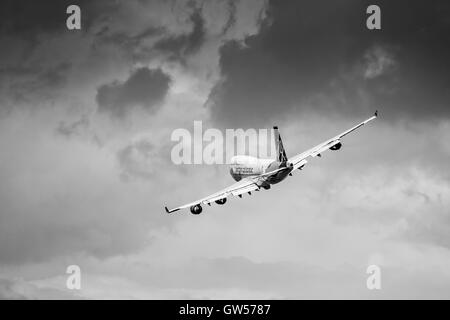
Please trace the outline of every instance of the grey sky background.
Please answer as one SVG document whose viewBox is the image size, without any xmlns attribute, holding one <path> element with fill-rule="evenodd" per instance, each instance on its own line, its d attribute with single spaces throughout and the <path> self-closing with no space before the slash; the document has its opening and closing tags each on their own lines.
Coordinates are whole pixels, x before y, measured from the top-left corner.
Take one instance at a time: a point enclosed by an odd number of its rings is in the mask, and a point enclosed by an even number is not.
<svg viewBox="0 0 450 320">
<path fill-rule="evenodd" d="M 76 1 L 82 12 L 82 31 L 67 31 L 65 10 L 72 1 L 4 1 L 0 3 L 0 274 L 0 298 L 370 298 L 450 298 L 450 167 L 449 58 L 450 5 L 445 1 L 249 1 L 102 1 Z M 342 149 L 310 162 L 303 171 L 268 191 L 207 208 L 199 217 L 188 213 L 165 215 L 163 205 L 174 206 L 196 199 L 233 183 L 226 166 L 173 165 L 170 158 L 172 131 L 177 128 L 192 130 L 194 120 L 203 120 L 203 128 L 268 128 L 277 123 L 289 157 L 302 151 L 370 116 L 378 108 L 381 117 L 345 140 Z M 78 264 L 82 271 L 82 291 L 65 289 L 67 265 Z M 382 31 L 370 31 L 365 28 L 367 5 L 381 6 Z M 382 267 L 382 291 L 368 291 L 366 269 L 372 263 Z"/>
</svg>

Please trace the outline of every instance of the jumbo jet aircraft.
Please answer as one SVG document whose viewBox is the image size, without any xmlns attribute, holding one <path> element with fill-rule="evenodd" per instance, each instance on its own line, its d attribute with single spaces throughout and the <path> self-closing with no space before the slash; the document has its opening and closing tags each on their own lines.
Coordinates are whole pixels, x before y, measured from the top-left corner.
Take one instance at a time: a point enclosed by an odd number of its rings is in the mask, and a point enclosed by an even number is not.
<svg viewBox="0 0 450 320">
<path fill-rule="evenodd" d="M 252 191 L 258 191 L 262 188 L 266 190 L 270 189 L 271 185 L 281 182 L 288 176 L 292 176 L 292 172 L 297 169 L 302 170 L 307 163 L 309 157 L 320 157 L 323 152 L 327 150 L 339 150 L 342 146 L 341 139 L 348 134 L 378 117 L 377 110 L 372 117 L 364 121 L 344 132 L 306 151 L 288 159 L 277 126 L 274 127 L 277 159 L 263 159 L 242 155 L 235 156 L 231 158 L 231 166 L 230 173 L 233 178 L 237 182 L 229 187 L 204 198 L 182 206 L 172 209 L 165 207 L 166 213 L 172 213 L 181 209 L 190 208 L 191 213 L 196 215 L 202 213 L 202 205 L 214 203 L 221 205 L 225 204 L 230 195 L 242 197 L 247 192 L 250 196 Z"/>
</svg>

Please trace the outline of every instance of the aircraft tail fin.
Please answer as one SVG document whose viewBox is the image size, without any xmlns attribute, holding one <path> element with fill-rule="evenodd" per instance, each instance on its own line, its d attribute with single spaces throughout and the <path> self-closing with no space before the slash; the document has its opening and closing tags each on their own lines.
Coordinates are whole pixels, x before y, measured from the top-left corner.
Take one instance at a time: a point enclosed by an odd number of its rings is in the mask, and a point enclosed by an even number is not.
<svg viewBox="0 0 450 320">
<path fill-rule="evenodd" d="M 282 141 L 277 125 L 273 127 L 274 132 L 274 136 L 275 140 L 277 161 L 283 163 L 287 162 L 288 158 L 287 158 L 286 154 Z"/>
</svg>

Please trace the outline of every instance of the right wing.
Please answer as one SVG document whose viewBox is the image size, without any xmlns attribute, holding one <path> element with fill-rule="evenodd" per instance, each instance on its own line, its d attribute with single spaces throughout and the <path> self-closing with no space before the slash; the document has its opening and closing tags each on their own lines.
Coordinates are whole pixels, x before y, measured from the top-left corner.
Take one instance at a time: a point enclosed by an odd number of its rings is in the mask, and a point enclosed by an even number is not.
<svg viewBox="0 0 450 320">
<path fill-rule="evenodd" d="M 376 111 L 372 117 L 345 131 L 343 133 L 339 134 L 332 138 L 308 150 L 289 159 L 289 161 L 293 166 L 293 170 L 303 167 L 308 161 L 306 159 L 311 156 L 312 157 L 321 156 L 321 153 L 341 143 L 341 139 L 348 134 L 378 117 L 378 111 Z"/>
<path fill-rule="evenodd" d="M 285 167 L 284 167 L 263 174 L 244 178 L 243 179 L 224 189 L 199 200 L 171 209 L 165 208 L 166 212 L 170 213 L 193 206 L 201 204 L 206 204 L 211 205 L 211 203 L 225 199 L 229 197 L 230 195 L 235 196 L 242 196 L 242 194 L 249 193 L 253 191 L 259 191 L 262 184 L 266 178 L 279 172 L 280 171 L 290 169 Z"/>
</svg>

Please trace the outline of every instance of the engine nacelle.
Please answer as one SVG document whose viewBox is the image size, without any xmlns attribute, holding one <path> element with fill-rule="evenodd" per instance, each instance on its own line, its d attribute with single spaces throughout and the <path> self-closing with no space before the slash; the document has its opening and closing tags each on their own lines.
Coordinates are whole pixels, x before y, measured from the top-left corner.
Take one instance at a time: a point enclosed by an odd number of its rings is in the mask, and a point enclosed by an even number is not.
<svg viewBox="0 0 450 320">
<path fill-rule="evenodd" d="M 342 143 L 340 142 L 336 144 L 329 149 L 335 151 L 341 149 L 342 145 Z"/>
<path fill-rule="evenodd" d="M 191 213 L 195 215 L 197 215 L 201 213 L 202 212 L 202 208 L 201 205 L 193 205 L 195 206 L 191 206 L 190 209 Z"/>
<path fill-rule="evenodd" d="M 226 203 L 227 199 L 228 198 L 225 198 L 217 200 L 214 202 L 219 205 L 222 205 Z"/>
</svg>

